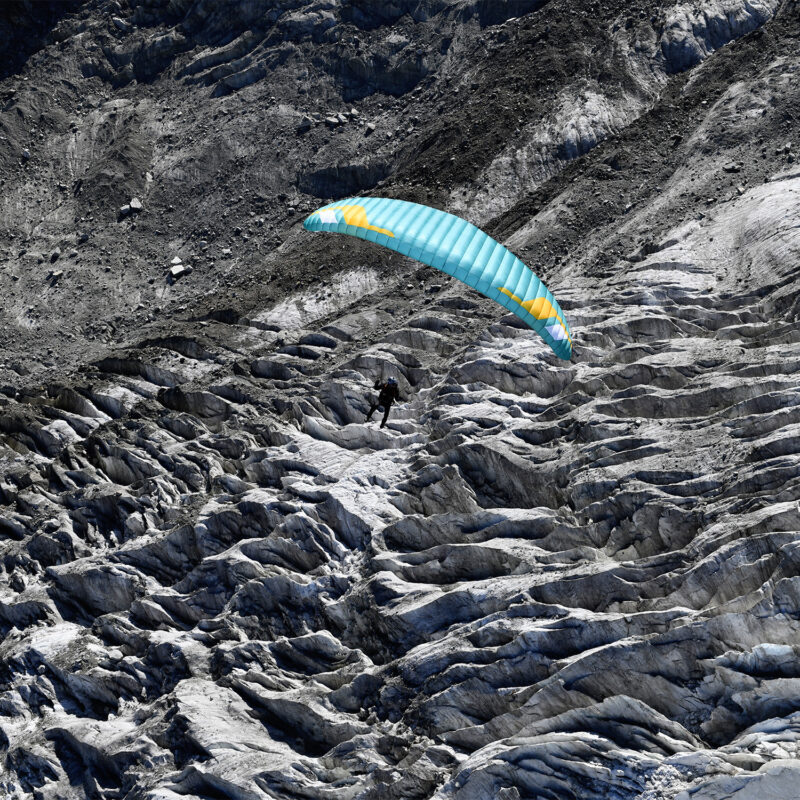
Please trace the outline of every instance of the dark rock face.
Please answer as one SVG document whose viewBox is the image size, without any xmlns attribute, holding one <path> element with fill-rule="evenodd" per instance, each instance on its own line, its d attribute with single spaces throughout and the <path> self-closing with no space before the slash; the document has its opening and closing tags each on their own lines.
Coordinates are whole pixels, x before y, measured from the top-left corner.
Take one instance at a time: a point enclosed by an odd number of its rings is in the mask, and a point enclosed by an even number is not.
<svg viewBox="0 0 800 800">
<path fill-rule="evenodd" d="M 386 164 L 376 164 L 362 165 L 355 165 L 340 165 L 315 171 L 308 175 L 301 175 L 298 184 L 298 188 L 305 193 L 322 198 L 341 198 L 360 194 L 373 188 L 391 172 Z"/>
<path fill-rule="evenodd" d="M 695 4 L 438 1 L 420 2 L 129 1 L 42 5 L 9 3 L 0 18 L 15 54 L 0 85 L 0 282 L 0 793 L 10 798 L 330 798 L 722 800 L 796 797 L 798 745 L 800 415 L 797 402 L 800 173 L 796 165 L 800 16 L 796 2 L 716 0 Z M 324 200 L 364 191 L 426 202 L 470 217 L 518 252 L 554 288 L 577 335 L 573 361 L 560 362 L 516 319 L 454 280 L 360 241 L 306 233 L 298 223 Z M 384 429 L 364 421 L 376 377 L 396 376 L 402 397 Z"/>
</svg>

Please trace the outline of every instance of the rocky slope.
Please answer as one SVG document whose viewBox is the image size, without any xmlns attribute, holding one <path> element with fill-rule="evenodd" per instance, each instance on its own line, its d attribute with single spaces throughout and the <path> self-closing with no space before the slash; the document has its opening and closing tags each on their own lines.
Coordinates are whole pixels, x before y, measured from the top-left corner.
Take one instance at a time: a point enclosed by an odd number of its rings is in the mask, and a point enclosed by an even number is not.
<svg viewBox="0 0 800 800">
<path fill-rule="evenodd" d="M 7 6 L 0 23 L 15 47 L 0 86 L 0 277 L 3 281 L 0 388 L 0 785 L 11 798 L 416 798 L 430 800 L 709 800 L 793 797 L 800 772 L 800 507 L 798 269 L 800 265 L 799 10 L 797 2 L 718 0 L 696 3 L 431 0 L 424 2 L 131 1 Z M 298 224 L 311 207 L 358 190 L 428 202 L 479 222 L 533 265 L 561 300 L 577 338 L 573 361 L 560 362 L 515 317 L 433 270 L 353 240 L 306 233 Z M 397 375 L 405 399 L 384 430 L 364 421 L 372 380 Z"/>
</svg>

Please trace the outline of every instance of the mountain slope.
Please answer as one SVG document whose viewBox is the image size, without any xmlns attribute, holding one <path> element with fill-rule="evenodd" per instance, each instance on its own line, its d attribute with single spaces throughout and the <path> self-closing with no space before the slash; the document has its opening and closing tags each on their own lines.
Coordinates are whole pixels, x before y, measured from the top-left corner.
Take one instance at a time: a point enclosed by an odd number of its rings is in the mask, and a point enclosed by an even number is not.
<svg viewBox="0 0 800 800">
<path fill-rule="evenodd" d="M 173 2 L 84 3 L 62 15 L 3 85 L 3 364 L 0 421 L 0 596 L 3 789 L 9 797 L 486 798 L 623 798 L 635 800 L 789 797 L 797 777 L 798 450 L 795 432 L 800 188 L 796 135 L 799 14 L 796 2 L 674 4 L 522 2 L 330 3 Z M 299 224 L 308 209 L 356 190 L 432 203 L 477 221 L 531 264 L 560 298 L 577 338 L 572 362 L 561 362 L 511 315 L 442 274 L 355 240 L 305 233 Z M 405 399 L 384 430 L 363 422 L 373 381 L 395 374 Z M 2 22 L 28 32 L 34 24 L 21 3 Z M 164 278 L 174 256 L 194 269 L 173 283 Z M 135 195 L 144 208 L 119 212 Z"/>
</svg>

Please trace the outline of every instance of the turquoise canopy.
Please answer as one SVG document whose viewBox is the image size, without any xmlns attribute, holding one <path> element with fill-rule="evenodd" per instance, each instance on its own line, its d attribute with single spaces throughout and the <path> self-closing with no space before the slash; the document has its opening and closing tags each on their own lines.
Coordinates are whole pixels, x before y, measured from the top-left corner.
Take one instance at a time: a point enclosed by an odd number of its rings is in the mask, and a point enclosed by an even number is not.
<svg viewBox="0 0 800 800">
<path fill-rule="evenodd" d="M 548 289 L 519 258 L 474 225 L 452 214 L 411 202 L 385 198 L 350 198 L 329 204 L 313 212 L 304 222 L 306 230 L 344 233 L 379 244 L 420 261 L 460 280 L 511 311 L 537 332 L 560 358 L 568 360 L 572 352 L 572 334 L 561 307 Z"/>
</svg>

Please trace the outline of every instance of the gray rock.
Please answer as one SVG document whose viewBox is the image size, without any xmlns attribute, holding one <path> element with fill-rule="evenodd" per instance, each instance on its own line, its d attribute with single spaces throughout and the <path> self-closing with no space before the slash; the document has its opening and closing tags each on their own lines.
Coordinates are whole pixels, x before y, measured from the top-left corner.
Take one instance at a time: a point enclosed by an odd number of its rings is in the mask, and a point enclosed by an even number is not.
<svg viewBox="0 0 800 800">
<path fill-rule="evenodd" d="M 193 270 L 192 266 L 178 263 L 170 268 L 168 272 L 168 278 L 173 281 L 175 281 L 190 274 Z"/>
</svg>

